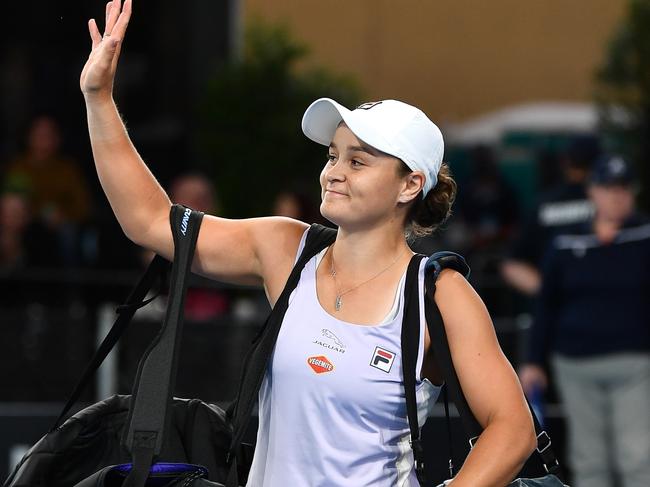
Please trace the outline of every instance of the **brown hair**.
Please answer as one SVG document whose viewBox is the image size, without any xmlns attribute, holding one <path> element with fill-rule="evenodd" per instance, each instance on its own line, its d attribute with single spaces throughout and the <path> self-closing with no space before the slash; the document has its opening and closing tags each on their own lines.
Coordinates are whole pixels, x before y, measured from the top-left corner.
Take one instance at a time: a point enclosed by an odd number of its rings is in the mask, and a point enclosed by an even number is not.
<svg viewBox="0 0 650 487">
<path fill-rule="evenodd" d="M 451 208 L 456 196 L 457 189 L 457 185 L 452 176 L 450 168 L 446 163 L 442 163 L 437 176 L 437 185 L 429 191 L 425 198 L 418 195 L 412 203 L 408 211 L 406 218 L 405 232 L 408 239 L 429 235 L 442 225 L 452 213 Z M 413 171 L 406 164 L 402 162 L 400 166 L 400 176 L 405 176 Z"/>
</svg>

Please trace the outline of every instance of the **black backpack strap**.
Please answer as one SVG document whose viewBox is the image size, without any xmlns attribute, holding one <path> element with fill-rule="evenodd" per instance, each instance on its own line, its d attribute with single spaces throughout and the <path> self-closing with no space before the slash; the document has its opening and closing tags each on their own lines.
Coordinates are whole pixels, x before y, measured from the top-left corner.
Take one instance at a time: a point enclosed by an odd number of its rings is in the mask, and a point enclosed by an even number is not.
<svg viewBox="0 0 650 487">
<path fill-rule="evenodd" d="M 470 272 L 469 267 L 461 256 L 452 252 L 437 252 L 430 257 L 425 266 L 425 314 L 434 353 L 438 364 L 445 379 L 445 384 L 456 406 L 471 447 L 473 447 L 483 430 L 473 414 L 464 395 L 454 367 L 442 317 L 434 299 L 437 278 L 443 269 L 450 268 L 459 272 L 467 278 Z M 549 474 L 559 471 L 559 464 L 551 446 L 551 441 L 547 432 L 543 430 L 528 400 L 527 401 L 534 423 L 538 441 L 537 452 L 539 453 L 545 469 Z"/>
<path fill-rule="evenodd" d="M 123 487 L 142 487 L 147 479 L 151 464 L 160 453 L 162 448 L 165 430 L 170 420 L 170 405 L 175 382 L 182 330 L 185 295 L 196 243 L 203 214 L 180 205 L 172 205 L 170 213 L 170 220 L 174 242 L 174 259 L 172 270 L 168 305 L 164 322 L 161 330 L 146 350 L 139 364 L 131 401 L 123 443 L 132 456 L 133 466 L 130 474 L 124 482 Z"/>
<path fill-rule="evenodd" d="M 156 255 L 152 260 L 137 284 L 127 299 L 126 304 L 118 306 L 117 310 L 118 316 L 113 325 L 91 359 L 50 431 L 51 432 L 59 427 L 64 418 L 86 388 L 97 370 L 114 347 L 128 326 L 135 312 L 140 308 L 150 303 L 155 297 L 146 300 L 144 299 L 156 280 L 163 276 L 168 264 L 162 257 Z"/>
<path fill-rule="evenodd" d="M 418 422 L 416 391 L 417 361 L 420 338 L 420 309 L 419 270 L 421 261 L 425 256 L 417 254 L 412 257 L 407 269 L 404 296 L 405 305 L 401 332 L 402 370 L 405 393 L 407 414 L 410 431 L 410 442 L 413 453 L 416 474 L 421 486 L 426 483 L 424 468 L 424 452 L 420 436 L 420 428 Z"/>
<path fill-rule="evenodd" d="M 421 442 L 419 425 L 417 413 L 416 390 L 416 380 L 417 372 L 416 368 L 420 337 L 420 298 L 422 290 L 420 289 L 418 276 L 421 260 L 426 257 L 422 255 L 415 255 L 410 262 L 407 272 L 405 291 L 405 310 L 403 319 L 401 340 L 402 346 L 403 379 L 404 383 L 407 410 L 416 475 L 420 484 L 426 485 L 424 457 L 424 450 Z M 462 257 L 452 252 L 438 252 L 428 259 L 425 265 L 425 276 L 432 273 L 435 280 L 444 268 L 453 268 L 467 277 L 469 273 L 469 268 Z M 430 338 L 436 354 L 434 337 L 430 332 Z M 425 300 L 425 312 L 428 304 L 427 300 L 429 294 Z"/>
<path fill-rule="evenodd" d="M 336 230 L 315 224 L 309 228 L 304 248 L 293 269 L 281 294 L 266 321 L 265 325 L 250 349 L 245 359 L 236 403 L 232 409 L 233 433 L 229 453 L 230 470 L 226 487 L 238 487 L 237 458 L 237 452 L 247 428 L 253 407 L 257 400 L 259 391 L 287 308 L 290 294 L 297 286 L 302 270 L 307 262 L 315 255 L 329 245 L 333 243 L 336 238 Z"/>
<path fill-rule="evenodd" d="M 469 438 L 476 438 L 482 433 L 482 428 L 474 416 L 464 396 L 453 365 L 443 321 L 434 299 L 437 278 L 443 269 L 448 268 L 456 270 L 467 278 L 470 273 L 469 267 L 461 256 L 452 252 L 438 252 L 430 256 L 425 265 L 425 316 L 436 361 L 441 370 L 448 391 L 459 412 L 465 431 Z"/>
</svg>

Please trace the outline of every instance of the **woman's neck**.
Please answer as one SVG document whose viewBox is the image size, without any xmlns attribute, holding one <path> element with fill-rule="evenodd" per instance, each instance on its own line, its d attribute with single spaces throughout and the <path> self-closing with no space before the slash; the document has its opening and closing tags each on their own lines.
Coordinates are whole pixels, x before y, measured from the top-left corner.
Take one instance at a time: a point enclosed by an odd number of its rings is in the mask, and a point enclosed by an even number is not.
<svg viewBox="0 0 650 487">
<path fill-rule="evenodd" d="M 353 274 L 364 275 L 389 264 L 397 259 L 401 259 L 405 255 L 412 255 L 402 232 L 396 232 L 392 229 L 380 227 L 374 229 L 355 232 L 350 232 L 340 229 L 330 253 L 330 260 L 333 256 L 338 273 L 341 271 L 348 275 Z"/>
</svg>

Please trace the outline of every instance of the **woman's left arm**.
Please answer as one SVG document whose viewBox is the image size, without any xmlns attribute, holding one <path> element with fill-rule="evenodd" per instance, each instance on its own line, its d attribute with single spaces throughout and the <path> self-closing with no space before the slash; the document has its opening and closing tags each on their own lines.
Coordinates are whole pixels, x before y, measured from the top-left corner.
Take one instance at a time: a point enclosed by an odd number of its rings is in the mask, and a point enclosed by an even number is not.
<svg viewBox="0 0 650 487">
<path fill-rule="evenodd" d="M 507 485 L 517 474 L 536 446 L 536 438 L 532 418 L 516 374 L 500 347 L 488 312 L 482 300 L 462 275 L 452 270 L 443 270 L 437 281 L 435 299 L 443 319 L 454 366 L 464 394 L 474 415 L 484 430 L 451 485 L 455 487 L 467 486 L 476 487 L 502 487 Z"/>
</svg>

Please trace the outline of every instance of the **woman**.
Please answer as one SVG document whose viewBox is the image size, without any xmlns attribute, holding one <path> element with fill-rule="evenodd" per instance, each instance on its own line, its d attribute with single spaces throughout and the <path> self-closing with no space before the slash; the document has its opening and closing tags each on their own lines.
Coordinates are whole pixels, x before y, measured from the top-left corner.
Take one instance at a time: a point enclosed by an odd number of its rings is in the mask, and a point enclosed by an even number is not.
<svg viewBox="0 0 650 487">
<path fill-rule="evenodd" d="M 417 485 L 408 446 L 408 432 L 399 364 L 394 358 L 379 367 L 369 367 L 370 357 L 363 354 L 399 352 L 394 340 L 402 310 L 402 278 L 412 254 L 405 240 L 405 230 L 424 222 L 429 228 L 441 223 L 449 212 L 455 186 L 442 162 L 442 138 L 436 127 L 418 109 L 396 101 L 367 104 L 351 112 L 330 100 L 320 99 L 304 114 L 303 129 L 310 138 L 329 146 L 328 159 L 321 174 L 323 216 L 340 227 L 335 243 L 306 266 L 285 318 L 272 363 L 260 394 L 260 425 L 256 452 L 249 480 L 250 486 L 323 485 Z M 442 272 L 435 297 L 445 322 L 454 362 L 470 407 L 485 429 L 452 486 L 503 486 L 514 477 L 535 446 L 535 431 L 516 376 L 500 349 L 484 304 L 463 277 L 453 271 Z M 168 220 L 170 200 L 140 158 L 127 135 L 112 98 L 112 86 L 119 53 L 131 12 L 131 0 L 108 3 L 105 33 L 102 38 L 94 20 L 88 22 L 93 49 L 81 75 L 80 86 L 85 97 L 92 148 L 101 184 L 126 235 L 134 242 L 170 259 L 173 255 L 173 242 Z M 206 215 L 199 234 L 193 270 L 221 281 L 263 285 L 271 306 L 278 299 L 297 256 L 308 224 L 280 217 L 233 220 Z M 421 409 L 437 395 L 439 376 L 423 323 L 418 384 Z M 394 114 L 406 128 L 410 117 L 418 116 L 417 126 L 393 138 L 389 132 Z M 403 161 L 388 153 L 395 143 L 398 154 L 415 158 Z"/>
</svg>

